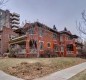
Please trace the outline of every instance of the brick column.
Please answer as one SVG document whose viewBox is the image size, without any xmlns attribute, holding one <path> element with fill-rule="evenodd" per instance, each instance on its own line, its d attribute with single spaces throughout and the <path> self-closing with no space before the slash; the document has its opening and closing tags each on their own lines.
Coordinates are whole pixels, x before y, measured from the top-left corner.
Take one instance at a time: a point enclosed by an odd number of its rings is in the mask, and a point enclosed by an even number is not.
<svg viewBox="0 0 86 80">
<path fill-rule="evenodd" d="M 29 55 L 29 36 L 27 34 L 26 41 L 26 55 L 24 56 L 28 57 Z"/>
<path fill-rule="evenodd" d="M 76 56 L 77 49 L 76 48 L 76 44 L 74 42 L 73 46 L 74 56 Z"/>
<path fill-rule="evenodd" d="M 67 54 L 66 45 L 64 45 L 64 56 L 65 58 Z"/>
</svg>

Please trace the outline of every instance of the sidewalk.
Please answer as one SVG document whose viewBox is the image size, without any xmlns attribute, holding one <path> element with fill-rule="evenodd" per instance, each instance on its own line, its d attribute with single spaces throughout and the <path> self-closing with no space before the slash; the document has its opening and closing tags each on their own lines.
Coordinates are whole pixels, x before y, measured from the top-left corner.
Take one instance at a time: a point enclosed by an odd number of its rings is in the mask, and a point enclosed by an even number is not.
<svg viewBox="0 0 86 80">
<path fill-rule="evenodd" d="M 67 80 L 73 76 L 86 69 L 86 62 L 82 63 L 78 65 L 72 67 L 59 71 L 56 72 L 44 77 L 37 79 L 33 79 L 36 80 Z"/>
<path fill-rule="evenodd" d="M 7 74 L 2 71 L 0 71 L 0 80 L 22 80 L 24 79 L 17 78 L 13 76 Z"/>
</svg>

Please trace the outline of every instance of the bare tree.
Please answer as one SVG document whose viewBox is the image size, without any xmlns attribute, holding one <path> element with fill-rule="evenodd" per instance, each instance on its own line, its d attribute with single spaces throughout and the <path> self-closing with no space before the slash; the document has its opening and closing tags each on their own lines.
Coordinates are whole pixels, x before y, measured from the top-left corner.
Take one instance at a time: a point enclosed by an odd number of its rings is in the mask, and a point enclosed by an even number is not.
<svg viewBox="0 0 86 80">
<path fill-rule="evenodd" d="M 77 28 L 80 33 L 81 31 L 81 33 L 86 35 L 86 14 L 85 9 L 81 14 L 82 16 L 81 21 L 77 22 L 76 23 Z"/>
<path fill-rule="evenodd" d="M 9 0 L 0 0 L 0 8 L 2 8 L 8 1 Z"/>
</svg>

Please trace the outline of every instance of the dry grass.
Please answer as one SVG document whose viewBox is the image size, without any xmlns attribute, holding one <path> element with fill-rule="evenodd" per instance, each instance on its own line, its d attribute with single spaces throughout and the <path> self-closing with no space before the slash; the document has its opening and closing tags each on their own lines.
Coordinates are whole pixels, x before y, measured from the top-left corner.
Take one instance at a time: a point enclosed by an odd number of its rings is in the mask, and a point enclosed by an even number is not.
<svg viewBox="0 0 86 80">
<path fill-rule="evenodd" d="M 70 67 L 72 66 L 86 61 L 85 59 L 77 58 L 63 57 L 59 57 L 55 58 L 0 58 L 0 69 L 6 72 L 15 76 L 20 77 L 26 79 L 24 77 L 28 76 L 26 77 L 29 78 L 27 77 L 31 78 L 29 79 L 34 78 L 46 75 L 51 73 L 65 68 Z M 27 75 L 20 75 L 19 76 L 20 72 L 22 74 L 22 69 L 23 71 L 23 73 Z M 29 63 L 22 66 L 21 63 Z M 33 71 L 30 70 L 29 72 L 29 68 L 33 69 L 31 70 Z M 38 65 L 34 63 L 39 63 L 39 65 Z M 43 74 L 39 74 L 41 71 L 42 73 Z M 29 75 L 29 73 L 32 73 L 32 74 Z M 32 78 L 33 73 L 34 74 L 34 75 Z M 26 72 L 24 72 L 25 69 Z M 35 70 L 35 74 L 34 73 Z M 38 73 L 36 72 L 40 72 Z M 38 76 L 35 76 L 36 75 Z"/>
<path fill-rule="evenodd" d="M 86 80 L 86 70 L 83 71 L 75 76 L 69 79 L 70 80 Z"/>
<path fill-rule="evenodd" d="M 74 66 L 72 65 L 78 64 L 82 62 L 86 61 L 85 59 L 77 58 L 69 58 L 60 57 L 56 58 L 0 58 L 0 69 L 2 70 L 8 67 L 15 66 L 20 63 L 23 62 L 33 63 L 38 62 L 49 64 L 58 64 L 59 67 L 61 67 L 61 65 L 70 66 Z"/>
</svg>

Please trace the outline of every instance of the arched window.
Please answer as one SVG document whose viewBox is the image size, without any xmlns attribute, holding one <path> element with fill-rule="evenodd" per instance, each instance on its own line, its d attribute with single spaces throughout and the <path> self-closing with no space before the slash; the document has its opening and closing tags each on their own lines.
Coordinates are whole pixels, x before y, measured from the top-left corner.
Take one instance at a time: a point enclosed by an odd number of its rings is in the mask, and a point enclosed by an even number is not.
<svg viewBox="0 0 86 80">
<path fill-rule="evenodd" d="M 40 42 L 40 47 L 39 45 L 40 50 L 43 50 L 44 46 L 43 48 L 43 42 Z"/>
<path fill-rule="evenodd" d="M 37 48 L 37 41 L 35 40 L 30 40 L 29 42 L 29 46 L 31 49 L 36 48 Z"/>
</svg>

